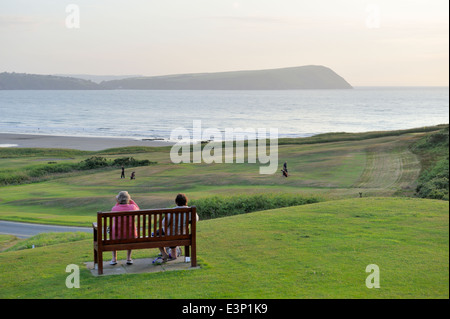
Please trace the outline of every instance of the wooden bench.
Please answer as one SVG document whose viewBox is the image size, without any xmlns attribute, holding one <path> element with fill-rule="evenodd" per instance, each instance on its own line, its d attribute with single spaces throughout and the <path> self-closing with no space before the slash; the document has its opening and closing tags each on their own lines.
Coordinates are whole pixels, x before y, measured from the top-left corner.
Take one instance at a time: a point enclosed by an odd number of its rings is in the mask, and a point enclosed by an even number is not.
<svg viewBox="0 0 450 319">
<path fill-rule="evenodd" d="M 185 246 L 185 257 L 191 257 L 191 267 L 197 267 L 196 250 L 196 206 L 184 208 L 154 209 L 133 211 L 113 212 L 97 212 L 97 223 L 93 223 L 94 245 L 94 264 L 98 264 L 98 275 L 103 274 L 103 252 L 107 251 L 137 249 L 143 249 L 164 247 Z M 121 234 L 117 234 L 118 228 L 113 226 L 118 221 L 121 225 L 120 230 Z M 137 236 L 133 233 L 129 234 L 136 227 L 137 229 Z M 172 222 L 168 225 L 168 216 Z M 166 230 L 164 235 L 161 229 Z M 112 234 L 114 230 L 116 233 Z"/>
</svg>

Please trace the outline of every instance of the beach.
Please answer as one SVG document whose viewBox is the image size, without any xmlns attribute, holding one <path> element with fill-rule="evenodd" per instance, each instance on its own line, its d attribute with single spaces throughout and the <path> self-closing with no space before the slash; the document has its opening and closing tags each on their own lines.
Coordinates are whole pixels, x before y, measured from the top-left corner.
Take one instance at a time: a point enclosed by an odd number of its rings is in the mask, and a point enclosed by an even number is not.
<svg viewBox="0 0 450 319">
<path fill-rule="evenodd" d="M 67 136 L 39 135 L 0 133 L 0 148 L 5 147 L 32 148 L 51 148 L 74 149 L 86 151 L 98 151 L 110 148 L 133 146 L 140 146 L 157 147 L 174 145 L 172 143 L 161 140 L 150 140 L 140 139 L 105 137 L 89 137 Z"/>
</svg>

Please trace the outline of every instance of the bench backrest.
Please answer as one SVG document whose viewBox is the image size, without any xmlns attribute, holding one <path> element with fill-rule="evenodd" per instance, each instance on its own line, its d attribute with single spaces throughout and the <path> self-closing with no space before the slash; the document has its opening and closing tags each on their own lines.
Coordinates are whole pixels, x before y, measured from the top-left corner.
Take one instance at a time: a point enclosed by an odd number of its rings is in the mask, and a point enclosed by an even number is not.
<svg viewBox="0 0 450 319">
<path fill-rule="evenodd" d="M 172 240 L 191 239 L 193 233 L 195 237 L 196 227 L 196 206 L 182 208 L 154 209 L 132 211 L 110 212 L 97 212 L 97 240 L 103 245 L 123 243 L 133 243 Z"/>
</svg>

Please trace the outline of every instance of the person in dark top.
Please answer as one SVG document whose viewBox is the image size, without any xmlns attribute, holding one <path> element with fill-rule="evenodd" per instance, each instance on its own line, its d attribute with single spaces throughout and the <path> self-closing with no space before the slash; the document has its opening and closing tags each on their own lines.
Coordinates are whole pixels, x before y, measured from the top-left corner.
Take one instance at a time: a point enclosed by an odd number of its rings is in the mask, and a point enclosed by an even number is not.
<svg viewBox="0 0 450 319">
<path fill-rule="evenodd" d="M 168 236 L 174 231 L 178 234 L 186 234 L 186 224 L 191 222 L 190 217 L 185 212 L 183 215 L 179 215 L 178 222 L 173 225 L 172 214 L 169 213 L 166 215 L 168 219 L 167 224 L 168 227 L 167 232 Z M 154 260 L 153 263 L 164 263 L 169 260 L 174 260 L 181 255 L 181 250 L 178 246 L 170 247 L 171 253 L 170 255 L 167 253 L 166 248 L 160 248 L 161 256 Z M 176 196 L 175 202 L 177 206 L 174 208 L 182 208 L 187 207 L 188 201 L 187 196 L 181 193 Z M 195 217 L 197 222 L 199 219 L 198 213 Z M 163 227 L 162 233 L 165 235 L 166 231 Z M 165 225 L 165 219 L 162 220 L 162 225 Z M 178 225 L 178 229 L 175 229 L 174 225 Z"/>
<path fill-rule="evenodd" d="M 288 175 L 287 162 L 284 162 L 283 167 L 283 169 L 281 170 L 284 177 L 288 177 Z"/>
</svg>

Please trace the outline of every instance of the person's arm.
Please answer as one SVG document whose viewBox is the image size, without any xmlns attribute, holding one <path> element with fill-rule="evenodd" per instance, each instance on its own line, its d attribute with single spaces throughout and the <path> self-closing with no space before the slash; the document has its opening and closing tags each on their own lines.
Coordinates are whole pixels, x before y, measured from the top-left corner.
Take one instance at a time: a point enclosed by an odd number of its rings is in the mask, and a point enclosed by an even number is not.
<svg viewBox="0 0 450 319">
<path fill-rule="evenodd" d="M 199 216 L 196 212 L 196 221 L 199 221 Z M 189 224 L 191 224 L 192 223 L 191 218 L 191 216 L 189 216 Z"/>
<path fill-rule="evenodd" d="M 172 216 L 170 212 L 168 215 L 167 213 L 167 226 L 170 230 L 170 228 L 172 220 Z"/>
<path fill-rule="evenodd" d="M 134 205 L 136 208 L 136 210 L 140 210 L 139 206 L 131 199 L 130 198 L 129 204 Z"/>
<path fill-rule="evenodd" d="M 170 228 L 171 222 L 171 215 L 169 212 L 163 219 L 161 225 L 162 223 L 162 227 L 166 235 L 170 235 L 170 231 L 171 227 Z M 167 217 L 167 229 L 165 229 L 165 221 Z"/>
</svg>

